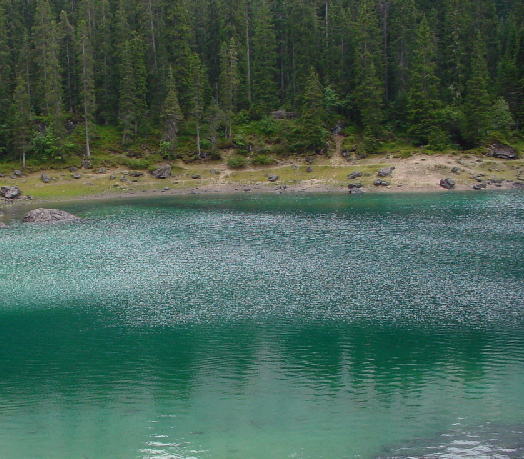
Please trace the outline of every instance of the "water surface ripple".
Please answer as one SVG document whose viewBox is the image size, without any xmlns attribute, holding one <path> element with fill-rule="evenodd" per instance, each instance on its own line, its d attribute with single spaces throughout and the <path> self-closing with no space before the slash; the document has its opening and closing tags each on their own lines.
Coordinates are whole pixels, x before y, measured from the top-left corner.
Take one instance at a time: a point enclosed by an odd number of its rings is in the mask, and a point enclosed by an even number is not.
<svg viewBox="0 0 524 459">
<path fill-rule="evenodd" d="M 86 219 L 80 224 L 43 226 L 15 224 L 0 233 L 0 458 L 130 457 L 211 458 L 487 457 L 524 457 L 524 194 L 496 192 L 413 195 L 312 195 L 194 196 L 62 204 Z"/>
</svg>

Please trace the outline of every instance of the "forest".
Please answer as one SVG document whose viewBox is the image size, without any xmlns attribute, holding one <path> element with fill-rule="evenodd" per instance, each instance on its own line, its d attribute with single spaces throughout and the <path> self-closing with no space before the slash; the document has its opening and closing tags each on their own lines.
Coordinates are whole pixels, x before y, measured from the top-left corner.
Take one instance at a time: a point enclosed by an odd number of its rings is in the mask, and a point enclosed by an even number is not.
<svg viewBox="0 0 524 459">
<path fill-rule="evenodd" d="M 492 140 L 509 142 L 520 137 L 524 118 L 524 2 L 520 0 L 0 0 L 0 160 L 37 164 L 65 161 L 67 157 L 84 157 L 88 162 L 94 151 L 103 149 L 108 155 L 125 152 L 134 157 L 136 167 L 146 155 L 190 161 L 220 158 L 222 149 L 235 149 L 240 153 L 231 167 L 243 167 L 243 155 L 255 155 L 255 163 L 271 162 L 271 156 L 322 154 L 333 132 L 351 136 L 362 155 L 378 152 L 382 143 L 397 140 L 436 151 L 477 148 Z"/>
</svg>

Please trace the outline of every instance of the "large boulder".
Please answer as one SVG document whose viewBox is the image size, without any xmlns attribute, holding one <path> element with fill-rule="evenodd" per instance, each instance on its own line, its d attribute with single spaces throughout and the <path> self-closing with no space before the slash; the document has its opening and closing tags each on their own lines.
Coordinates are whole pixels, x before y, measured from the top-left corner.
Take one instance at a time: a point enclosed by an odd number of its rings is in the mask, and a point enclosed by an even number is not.
<svg viewBox="0 0 524 459">
<path fill-rule="evenodd" d="M 164 165 L 151 172 L 152 176 L 158 179 L 167 179 L 171 177 L 172 169 L 170 165 Z"/>
<path fill-rule="evenodd" d="M 450 190 L 455 188 L 456 184 L 457 183 L 453 180 L 449 178 L 445 178 L 447 179 L 442 179 L 440 182 L 440 186 L 445 189 Z"/>
<path fill-rule="evenodd" d="M 21 197 L 22 193 L 20 189 L 18 187 L 14 186 L 5 186 L 0 188 L 0 197 L 2 197 L 6 199 L 17 199 Z"/>
<path fill-rule="evenodd" d="M 81 219 L 76 216 L 62 210 L 54 209 L 36 209 L 31 211 L 24 217 L 23 221 L 26 223 L 46 223 L 67 222 L 78 221 Z"/>
<path fill-rule="evenodd" d="M 395 169 L 395 167 L 387 167 L 389 168 L 384 168 L 380 170 L 379 171 L 377 175 L 379 176 L 377 177 L 382 177 L 382 178 L 391 176 L 393 172 Z"/>
<path fill-rule="evenodd" d="M 487 155 L 495 158 L 509 160 L 517 160 L 518 156 L 516 149 L 515 149 L 509 145 L 496 142 L 496 143 L 492 144 L 487 147 Z"/>
</svg>

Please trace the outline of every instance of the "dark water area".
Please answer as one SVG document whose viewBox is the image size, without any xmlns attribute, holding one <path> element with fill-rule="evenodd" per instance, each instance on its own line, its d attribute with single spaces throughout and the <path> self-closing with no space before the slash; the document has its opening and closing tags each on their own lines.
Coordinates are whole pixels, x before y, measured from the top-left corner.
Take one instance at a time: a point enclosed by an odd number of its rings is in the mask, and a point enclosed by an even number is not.
<svg viewBox="0 0 524 459">
<path fill-rule="evenodd" d="M 16 224 L 0 233 L 0 457 L 216 458 L 473 457 L 524 457 L 524 193 L 351 195 L 281 195 L 187 196 L 61 204 L 86 219 L 83 223 L 49 226 Z"/>
</svg>

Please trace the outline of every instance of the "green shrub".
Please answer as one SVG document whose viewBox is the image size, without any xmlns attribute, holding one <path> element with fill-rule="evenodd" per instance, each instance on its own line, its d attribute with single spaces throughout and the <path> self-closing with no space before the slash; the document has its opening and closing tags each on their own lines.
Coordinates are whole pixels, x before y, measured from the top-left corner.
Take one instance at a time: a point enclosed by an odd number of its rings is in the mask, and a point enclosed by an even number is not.
<svg viewBox="0 0 524 459">
<path fill-rule="evenodd" d="M 273 158 L 266 154 L 258 154 L 251 160 L 252 164 L 258 166 L 266 166 L 271 165 L 275 163 L 275 161 Z"/>
<path fill-rule="evenodd" d="M 227 164 L 230 169 L 240 169 L 245 167 L 247 163 L 246 159 L 244 157 L 238 156 L 233 156 L 228 160 Z"/>
</svg>

